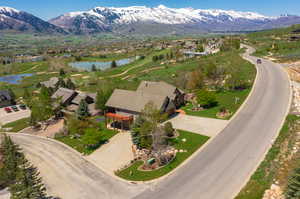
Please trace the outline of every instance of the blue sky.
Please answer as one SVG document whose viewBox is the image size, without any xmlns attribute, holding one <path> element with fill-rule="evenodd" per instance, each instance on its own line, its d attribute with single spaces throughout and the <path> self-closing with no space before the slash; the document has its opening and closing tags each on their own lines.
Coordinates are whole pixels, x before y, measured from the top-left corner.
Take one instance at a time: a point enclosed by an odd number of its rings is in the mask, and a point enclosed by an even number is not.
<svg viewBox="0 0 300 199">
<path fill-rule="evenodd" d="M 277 16 L 281 14 L 293 14 L 300 15 L 300 0 L 0 0 L 0 6 L 6 6 L 13 7 L 17 9 L 29 12 L 44 19 L 49 19 L 71 11 L 81 11 L 90 9 L 97 6 L 113 6 L 118 7 L 125 6 L 144 5 L 153 7 L 162 4 L 168 7 L 178 8 L 181 7 L 189 7 L 205 9 L 223 9 L 227 10 L 229 9 L 241 11 L 252 11 L 271 16 Z"/>
</svg>

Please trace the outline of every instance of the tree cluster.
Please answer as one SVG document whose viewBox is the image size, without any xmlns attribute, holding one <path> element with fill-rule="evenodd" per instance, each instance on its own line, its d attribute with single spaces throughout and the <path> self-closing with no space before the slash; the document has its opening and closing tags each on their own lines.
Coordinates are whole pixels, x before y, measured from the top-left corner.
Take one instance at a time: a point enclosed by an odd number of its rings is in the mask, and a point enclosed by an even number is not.
<svg viewBox="0 0 300 199">
<path fill-rule="evenodd" d="M 140 115 L 136 120 L 133 126 L 131 131 L 132 141 L 138 148 L 142 148 L 150 150 L 157 151 L 167 146 L 168 143 L 167 138 L 173 136 L 174 129 L 170 123 L 168 123 L 164 126 L 159 124 L 167 118 L 167 116 L 161 113 L 154 105 L 153 103 L 148 103 Z"/>
<path fill-rule="evenodd" d="M 238 38 L 230 38 L 225 40 L 224 39 L 222 46 L 221 44 L 220 50 L 224 52 L 227 51 L 236 50 L 240 49 L 240 39 Z"/>
<path fill-rule="evenodd" d="M 8 187 L 11 194 L 11 199 L 49 199 L 53 197 L 48 197 L 46 193 L 46 189 L 44 185 L 37 169 L 26 159 L 19 146 L 14 143 L 9 136 L 4 135 L 4 138 L 1 146 L 0 151 L 3 156 L 3 166 L 0 170 L 0 189 Z"/>
<path fill-rule="evenodd" d="M 26 98 L 27 106 L 31 109 L 30 124 L 33 126 L 37 126 L 38 123 L 44 121 L 48 120 L 50 117 L 54 115 L 55 111 L 55 107 L 52 106 L 53 101 L 51 98 L 51 90 L 44 86 L 42 86 L 39 94 L 36 96 L 30 98 L 29 99 L 27 95 Z M 24 94 L 28 95 L 27 92 Z"/>
<path fill-rule="evenodd" d="M 55 90 L 53 92 L 59 89 L 60 88 L 67 88 L 73 90 L 77 89 L 76 88 L 76 86 L 70 78 L 67 78 L 65 81 L 64 79 L 60 77 L 58 80 L 58 81 L 55 86 Z"/>
<path fill-rule="evenodd" d="M 109 88 L 99 88 L 98 92 L 97 90 L 96 103 L 96 108 L 103 111 L 103 112 L 107 110 L 106 109 L 107 107 L 105 105 L 107 101 L 110 97 L 113 91 L 113 89 Z"/>
</svg>

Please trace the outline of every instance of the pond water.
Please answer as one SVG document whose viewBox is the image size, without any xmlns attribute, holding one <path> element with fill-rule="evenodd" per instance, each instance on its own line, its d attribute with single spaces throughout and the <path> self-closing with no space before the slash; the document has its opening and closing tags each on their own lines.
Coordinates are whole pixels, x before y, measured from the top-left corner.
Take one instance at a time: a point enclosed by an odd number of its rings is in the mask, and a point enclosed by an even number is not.
<svg viewBox="0 0 300 199">
<path fill-rule="evenodd" d="M 95 65 L 97 69 L 105 70 L 106 69 L 110 68 L 111 66 L 112 61 L 108 61 L 110 62 L 75 62 L 69 63 L 70 66 L 78 69 L 85 70 L 91 70 L 93 65 Z M 131 63 L 136 59 L 132 58 L 126 58 L 128 59 L 124 59 L 118 60 L 116 62 L 118 67 L 119 66 L 125 65 Z"/>
<path fill-rule="evenodd" d="M 34 75 L 32 74 L 19 74 L 15 75 L 9 75 L 0 77 L 0 82 L 2 82 L 12 84 L 20 84 L 22 79 L 25 77 L 29 77 Z"/>
</svg>

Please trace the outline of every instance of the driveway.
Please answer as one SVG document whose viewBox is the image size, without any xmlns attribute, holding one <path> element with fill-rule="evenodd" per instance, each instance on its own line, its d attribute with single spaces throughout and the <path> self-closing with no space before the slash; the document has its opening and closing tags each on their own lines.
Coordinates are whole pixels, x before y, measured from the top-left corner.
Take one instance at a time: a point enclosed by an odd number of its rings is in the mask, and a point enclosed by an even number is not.
<svg viewBox="0 0 300 199">
<path fill-rule="evenodd" d="M 132 150 L 132 144 L 131 137 L 130 133 L 119 133 L 113 137 L 108 143 L 102 146 L 97 150 L 87 157 L 87 159 L 92 161 L 98 166 L 102 169 L 110 174 L 114 175 L 114 171 L 123 167 L 129 163 L 130 163 L 130 161 L 134 159 L 133 153 Z"/>
<path fill-rule="evenodd" d="M 224 120 L 216 119 L 200 117 L 195 116 L 191 116 L 183 114 L 179 114 L 173 118 L 169 120 L 172 124 L 174 128 L 184 130 L 191 132 L 200 134 L 205 135 L 210 137 L 214 137 L 215 136 L 224 129 L 229 122 L 230 121 Z"/>
<path fill-rule="evenodd" d="M 31 163 L 37 167 L 44 183 L 46 185 L 47 191 L 50 195 L 66 199 L 95 199 L 99 198 L 104 199 L 128 199 L 144 190 L 144 185 L 137 185 L 122 181 L 116 178 L 108 175 L 92 163 L 88 161 L 80 154 L 69 147 L 54 140 L 26 134 L 8 134 L 12 137 L 13 141 L 20 145 L 24 151 L 26 156 Z"/>
<path fill-rule="evenodd" d="M 0 125 L 2 125 L 19 120 L 21 119 L 30 117 L 31 111 L 29 109 L 23 110 L 20 109 L 18 112 L 14 112 L 8 113 L 3 109 L 5 108 L 1 108 L 0 111 Z"/>
</svg>

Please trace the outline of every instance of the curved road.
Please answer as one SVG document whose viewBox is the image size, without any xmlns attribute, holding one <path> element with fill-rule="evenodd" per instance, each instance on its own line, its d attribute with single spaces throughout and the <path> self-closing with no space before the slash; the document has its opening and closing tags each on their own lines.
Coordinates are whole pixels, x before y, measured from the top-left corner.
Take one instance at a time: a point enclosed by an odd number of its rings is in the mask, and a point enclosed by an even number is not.
<svg viewBox="0 0 300 199">
<path fill-rule="evenodd" d="M 172 199 L 231 199 L 235 197 L 255 170 L 264 157 L 266 152 L 271 146 L 273 140 L 275 140 L 280 130 L 290 105 L 290 88 L 288 76 L 281 66 L 263 59 L 263 63 L 258 65 L 257 81 L 252 94 L 242 109 L 223 131 L 216 136 L 211 142 L 189 162 L 178 170 L 174 174 L 155 186 L 156 188 L 144 192 L 136 197 L 138 199 L 151 199 L 155 198 Z M 257 58 L 248 55 L 255 51 L 253 48 L 248 47 L 247 53 L 243 57 L 255 64 Z"/>
<path fill-rule="evenodd" d="M 155 198 L 172 199 L 232 199 L 244 185 L 264 157 L 272 142 L 277 136 L 290 104 L 290 89 L 288 77 L 280 65 L 264 60 L 262 64 L 258 65 L 257 81 L 252 93 L 245 105 L 224 130 L 219 134 L 204 148 L 189 161 L 170 176 L 158 182 L 148 190 L 145 185 L 134 185 L 117 179 L 106 174 L 70 148 L 56 142 L 38 137 L 19 134 L 12 135 L 13 139 L 23 148 L 27 156 L 39 169 L 50 194 L 60 196 L 64 199 L 128 199 L 132 198 L 141 199 L 151 199 Z M 244 58 L 256 63 L 256 58 L 248 55 L 254 50 L 250 46 Z"/>
<path fill-rule="evenodd" d="M 51 139 L 35 136 L 23 134 L 9 134 L 15 142 L 21 146 L 24 151 L 26 156 L 31 162 L 35 166 L 39 169 L 42 178 L 47 188 L 47 192 L 51 195 L 65 199 L 117 199 L 131 198 L 142 191 L 145 186 L 140 186 L 128 183 L 120 180 L 107 174 L 102 171 L 92 163 L 83 158 L 82 155 L 70 148 Z"/>
</svg>

